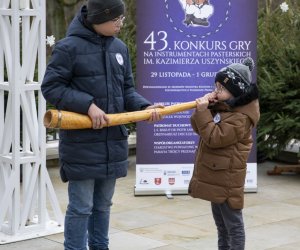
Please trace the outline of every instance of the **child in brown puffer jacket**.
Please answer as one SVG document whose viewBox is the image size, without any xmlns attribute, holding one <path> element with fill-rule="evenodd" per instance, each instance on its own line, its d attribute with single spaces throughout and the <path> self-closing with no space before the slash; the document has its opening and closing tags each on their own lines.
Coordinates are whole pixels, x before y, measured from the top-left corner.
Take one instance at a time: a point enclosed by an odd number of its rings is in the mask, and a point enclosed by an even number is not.
<svg viewBox="0 0 300 250">
<path fill-rule="evenodd" d="M 252 83 L 251 72 L 254 66 L 254 62 L 251 58 L 247 58 L 241 63 L 235 63 L 221 69 L 217 74 L 215 80 L 215 91 L 200 98 L 196 99 L 197 107 L 191 118 L 191 122 L 193 129 L 200 137 L 195 163 L 193 175 L 189 185 L 189 194 L 195 198 L 199 198 L 210 201 L 213 215 L 218 232 L 218 245 L 219 249 L 235 249 L 241 250 L 245 248 L 245 235 L 242 211 L 244 203 L 244 187 L 246 174 L 247 160 L 252 147 L 252 129 L 256 126 L 260 116 L 258 97 L 258 90 L 256 85 Z"/>
</svg>

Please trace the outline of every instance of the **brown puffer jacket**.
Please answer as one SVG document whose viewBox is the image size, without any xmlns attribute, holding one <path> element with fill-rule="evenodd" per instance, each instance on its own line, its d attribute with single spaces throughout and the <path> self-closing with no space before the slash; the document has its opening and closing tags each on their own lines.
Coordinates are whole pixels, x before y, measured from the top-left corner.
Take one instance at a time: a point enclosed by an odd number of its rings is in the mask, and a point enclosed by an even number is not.
<svg viewBox="0 0 300 250">
<path fill-rule="evenodd" d="M 246 173 L 246 167 L 247 159 L 253 143 L 252 136 L 252 129 L 257 123 L 260 116 L 258 100 L 256 100 L 246 105 L 232 109 L 227 105 L 223 103 L 219 103 L 210 110 L 208 109 L 202 112 L 195 111 L 191 118 L 191 122 L 193 129 L 200 137 L 195 163 L 193 175 L 189 185 L 189 195 L 216 203 L 222 203 L 227 201 L 231 208 L 236 209 L 242 209 L 244 205 L 244 188 Z"/>
</svg>

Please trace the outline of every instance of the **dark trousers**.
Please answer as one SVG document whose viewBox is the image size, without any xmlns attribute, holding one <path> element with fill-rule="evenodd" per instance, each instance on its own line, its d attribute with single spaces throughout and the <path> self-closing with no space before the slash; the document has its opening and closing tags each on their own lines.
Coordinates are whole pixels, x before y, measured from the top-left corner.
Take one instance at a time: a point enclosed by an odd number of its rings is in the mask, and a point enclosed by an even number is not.
<svg viewBox="0 0 300 250">
<path fill-rule="evenodd" d="M 213 215 L 217 229 L 218 233 L 218 250 L 245 250 L 245 234 L 242 210 L 238 209 L 231 209 L 227 202 L 221 204 L 211 203 L 211 206 Z"/>
</svg>

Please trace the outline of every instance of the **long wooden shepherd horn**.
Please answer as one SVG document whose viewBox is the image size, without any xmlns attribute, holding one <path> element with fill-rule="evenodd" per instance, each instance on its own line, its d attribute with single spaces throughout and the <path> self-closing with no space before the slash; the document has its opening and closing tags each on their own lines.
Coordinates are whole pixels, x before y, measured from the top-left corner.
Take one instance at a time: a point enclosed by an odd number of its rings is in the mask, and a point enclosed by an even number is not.
<svg viewBox="0 0 300 250">
<path fill-rule="evenodd" d="M 44 116 L 44 126 L 47 128 L 52 128 L 69 129 L 67 130 L 76 129 L 83 129 L 92 128 L 92 122 L 89 116 L 73 112 L 56 110 L 52 109 L 46 112 Z M 107 114 L 110 123 L 106 126 L 113 126 L 125 124 L 142 121 L 148 120 L 151 116 L 154 109 L 147 109 L 139 111 L 114 114 Z M 157 108 L 155 109 L 159 114 L 163 115 L 167 115 L 180 112 L 191 109 L 196 107 L 196 101 L 191 101 L 193 102 L 188 102 L 167 106 L 163 108 Z"/>
</svg>

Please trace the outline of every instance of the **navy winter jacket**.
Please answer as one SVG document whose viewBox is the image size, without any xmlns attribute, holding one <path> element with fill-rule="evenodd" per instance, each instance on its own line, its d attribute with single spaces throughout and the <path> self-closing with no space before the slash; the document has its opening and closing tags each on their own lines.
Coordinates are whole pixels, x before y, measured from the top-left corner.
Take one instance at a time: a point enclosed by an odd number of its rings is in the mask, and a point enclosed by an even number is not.
<svg viewBox="0 0 300 250">
<path fill-rule="evenodd" d="M 78 16 L 74 18 L 68 29 L 67 36 L 56 44 L 49 63 L 47 67 L 41 89 L 46 100 L 60 110 L 64 110 L 87 114 L 89 107 L 93 102 L 107 114 L 140 110 L 152 104 L 135 91 L 129 54 L 127 46 L 118 38 L 101 36 L 92 31 L 83 24 L 86 7 L 84 6 Z M 60 130 L 59 152 L 61 167 L 61 176 L 63 181 L 102 178 L 117 178 L 126 176 L 128 164 L 128 134 L 126 128 L 122 125 L 96 130 L 92 129 L 72 130 Z"/>
</svg>

